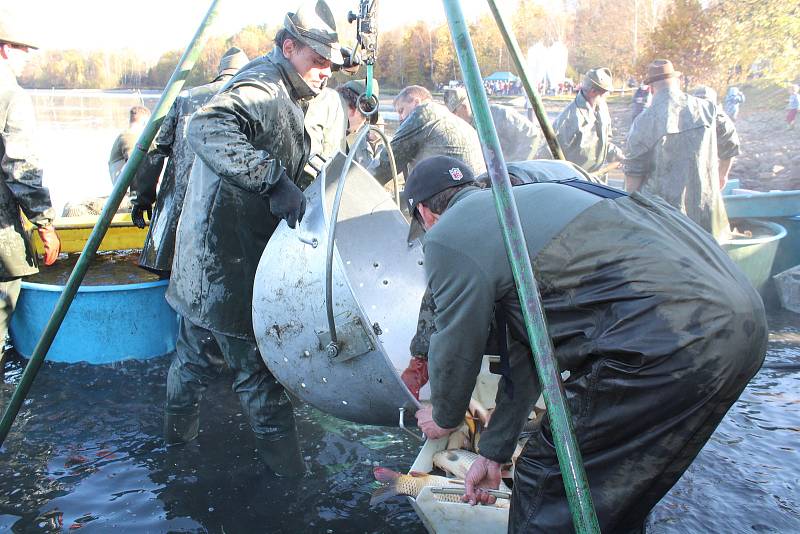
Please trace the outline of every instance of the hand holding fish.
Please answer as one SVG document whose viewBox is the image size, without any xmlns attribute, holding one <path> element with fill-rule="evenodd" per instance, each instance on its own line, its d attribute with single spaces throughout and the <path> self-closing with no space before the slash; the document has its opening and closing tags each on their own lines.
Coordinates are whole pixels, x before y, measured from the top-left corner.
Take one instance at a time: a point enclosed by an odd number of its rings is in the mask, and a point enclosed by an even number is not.
<svg viewBox="0 0 800 534">
<path fill-rule="evenodd" d="M 432 416 L 432 406 L 428 405 L 418 410 L 415 415 L 417 420 L 417 424 L 428 439 L 437 439 L 449 435 L 457 429 L 455 428 L 446 429 L 441 427 L 434 422 Z"/>
<path fill-rule="evenodd" d="M 501 464 L 500 464 L 480 455 L 471 466 L 465 478 L 465 493 L 461 500 L 472 505 L 481 504 L 495 504 L 496 498 L 484 490 L 491 489 L 498 489 L 501 481 Z"/>
</svg>

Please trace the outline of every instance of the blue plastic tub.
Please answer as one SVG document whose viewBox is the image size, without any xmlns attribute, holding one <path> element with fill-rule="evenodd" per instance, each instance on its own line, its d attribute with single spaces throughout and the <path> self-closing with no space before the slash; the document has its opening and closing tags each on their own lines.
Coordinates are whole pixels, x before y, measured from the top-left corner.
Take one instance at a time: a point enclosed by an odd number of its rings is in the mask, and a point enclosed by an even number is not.
<svg viewBox="0 0 800 534">
<path fill-rule="evenodd" d="M 48 360 L 68 363 L 85 362 L 96 364 L 104 364 L 130 359 L 146 359 L 174 351 L 177 335 L 177 315 L 169 306 L 164 297 L 169 280 L 133 284 L 80 287 L 47 355 Z M 11 334 L 16 349 L 23 356 L 30 357 L 63 290 L 63 286 L 23 282 L 18 304 L 11 323 Z"/>
</svg>

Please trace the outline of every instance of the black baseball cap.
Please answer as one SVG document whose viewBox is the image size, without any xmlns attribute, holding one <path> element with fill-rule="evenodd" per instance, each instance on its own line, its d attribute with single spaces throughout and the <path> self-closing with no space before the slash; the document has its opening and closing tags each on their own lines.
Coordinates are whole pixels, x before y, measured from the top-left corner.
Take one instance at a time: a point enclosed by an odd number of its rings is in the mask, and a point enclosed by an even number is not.
<svg viewBox="0 0 800 534">
<path fill-rule="evenodd" d="M 405 188 L 402 194 L 403 201 L 408 208 L 411 216 L 411 223 L 408 238 L 409 243 L 420 237 L 424 232 L 424 228 L 418 218 L 416 211 L 417 206 L 435 195 L 449 188 L 475 182 L 473 173 L 469 166 L 462 161 L 452 157 L 444 156 L 433 156 L 422 161 L 413 168 L 406 181 Z"/>
</svg>

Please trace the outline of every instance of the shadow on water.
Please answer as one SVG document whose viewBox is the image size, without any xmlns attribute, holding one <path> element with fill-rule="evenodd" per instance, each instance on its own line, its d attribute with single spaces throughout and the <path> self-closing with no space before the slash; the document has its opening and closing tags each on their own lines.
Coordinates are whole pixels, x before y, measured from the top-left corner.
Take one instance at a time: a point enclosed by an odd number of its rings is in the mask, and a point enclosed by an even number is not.
<svg viewBox="0 0 800 534">
<path fill-rule="evenodd" d="M 202 407 L 201 437 L 189 446 L 166 449 L 160 440 L 165 377 L 169 356 L 142 362 L 129 362 L 112 366 L 45 364 L 0 456 L 0 532 L 60 532 L 79 528 L 87 532 L 106 532 L 113 528 L 126 532 L 425 532 L 410 506 L 401 498 L 371 509 L 367 501 L 374 486 L 371 473 L 374 464 L 402 470 L 412 463 L 419 445 L 395 429 L 368 427 L 340 421 L 305 405 L 298 408 L 298 427 L 312 476 L 297 482 L 277 479 L 259 466 L 250 429 L 240 411 L 237 397 L 230 391 L 230 377 L 224 377 L 211 385 Z M 765 368 L 756 376 L 686 474 L 656 508 L 650 518 L 648 532 L 800 532 L 800 458 L 798 454 L 800 427 L 800 372 L 797 368 Z M 800 333 L 796 314 L 771 314 L 771 335 L 767 363 L 800 363 Z M 4 407 L 14 386 L 5 383 L 0 390 L 0 401 Z M 7 383 L 19 381 L 19 368 L 6 375 Z"/>
<path fill-rule="evenodd" d="M 334 419 L 304 405 L 298 409 L 298 426 L 305 454 L 314 475 L 299 481 L 279 480 L 258 465 L 252 434 L 241 412 L 237 397 L 230 390 L 231 377 L 224 377 L 212 384 L 202 407 L 203 418 L 199 440 L 185 447 L 165 448 L 160 440 L 165 377 L 170 356 L 139 362 L 129 362 L 112 366 L 45 364 L 0 456 L 0 532 L 58 532 L 81 527 L 86 532 L 122 529 L 127 532 L 240 532 L 256 530 L 274 532 L 356 532 L 423 531 L 410 506 L 400 499 L 385 508 L 369 509 L 369 496 L 373 488 L 372 465 L 384 465 L 397 469 L 410 464 L 415 454 L 414 445 L 393 429 L 359 426 Z M 4 406 L 13 388 L 5 383 L 0 397 Z M 7 375 L 7 381 L 18 381 L 18 370 Z"/>
</svg>

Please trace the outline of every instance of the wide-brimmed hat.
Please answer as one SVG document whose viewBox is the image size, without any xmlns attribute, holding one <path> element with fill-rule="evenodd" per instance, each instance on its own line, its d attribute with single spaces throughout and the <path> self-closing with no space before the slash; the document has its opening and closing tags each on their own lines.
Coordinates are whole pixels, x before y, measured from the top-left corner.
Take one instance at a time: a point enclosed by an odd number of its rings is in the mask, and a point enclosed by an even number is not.
<svg viewBox="0 0 800 534">
<path fill-rule="evenodd" d="M 25 47 L 38 50 L 38 46 L 31 44 L 29 36 L 23 31 L 13 15 L 4 9 L 0 11 L 0 43 L 4 43 L 21 47 Z"/>
<path fill-rule="evenodd" d="M 612 73 L 609 68 L 603 67 L 591 68 L 584 76 L 583 84 L 584 88 L 590 85 L 594 87 L 608 92 L 613 91 Z"/>
<path fill-rule="evenodd" d="M 644 83 L 649 84 L 658 81 L 681 76 L 681 72 L 675 70 L 671 61 L 663 59 L 657 59 L 647 66 L 647 76 L 644 81 Z"/>
<path fill-rule="evenodd" d="M 468 96 L 466 90 L 462 87 L 458 87 L 456 88 L 445 88 L 443 96 L 445 105 L 451 112 L 455 112 L 458 108 L 468 100 Z"/>
<path fill-rule="evenodd" d="M 287 13 L 284 22 L 285 29 L 324 58 L 330 60 L 333 64 L 340 65 L 344 62 L 336 28 L 336 24 L 331 9 L 324 0 L 312 0 L 304 2 L 298 9 L 296 13 Z"/>
<path fill-rule="evenodd" d="M 237 47 L 232 47 L 226 51 L 220 60 L 217 74 L 221 76 L 227 74 L 234 75 L 245 65 L 249 62 L 249 59 L 245 53 Z"/>
</svg>

